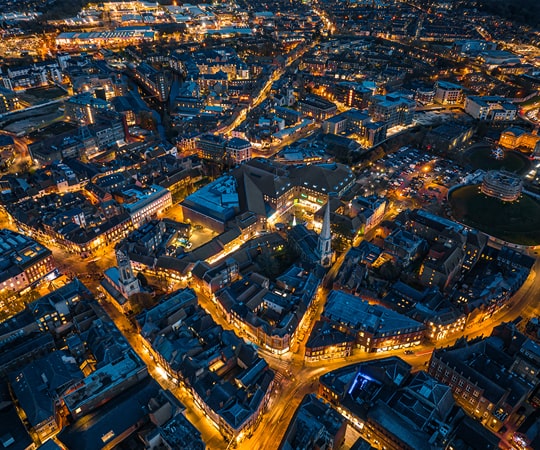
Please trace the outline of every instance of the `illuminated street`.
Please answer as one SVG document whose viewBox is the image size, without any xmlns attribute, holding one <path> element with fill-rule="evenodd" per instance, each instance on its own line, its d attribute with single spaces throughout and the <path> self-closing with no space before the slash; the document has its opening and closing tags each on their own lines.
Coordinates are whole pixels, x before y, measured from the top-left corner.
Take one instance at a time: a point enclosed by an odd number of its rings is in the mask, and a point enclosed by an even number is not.
<svg viewBox="0 0 540 450">
<path fill-rule="evenodd" d="M 0 368 L 3 396 L 0 435 L 5 447 L 30 449 L 53 443 L 63 450 L 91 448 L 217 450 L 335 449 L 420 450 L 476 449 L 533 450 L 540 447 L 540 122 L 540 4 L 535 0 L 455 2 L 244 0 L 205 3 L 0 0 Z"/>
</svg>

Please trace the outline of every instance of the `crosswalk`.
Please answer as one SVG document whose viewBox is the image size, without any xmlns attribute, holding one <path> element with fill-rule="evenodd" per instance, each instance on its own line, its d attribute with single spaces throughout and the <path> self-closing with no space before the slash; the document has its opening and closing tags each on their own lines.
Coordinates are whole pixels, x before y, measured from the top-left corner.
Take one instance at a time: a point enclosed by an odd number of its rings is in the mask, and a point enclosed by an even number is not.
<svg viewBox="0 0 540 450">
<path fill-rule="evenodd" d="M 277 384 L 281 384 L 285 377 L 283 373 L 281 372 L 276 371 L 274 372 L 275 374 L 274 383 Z"/>
</svg>

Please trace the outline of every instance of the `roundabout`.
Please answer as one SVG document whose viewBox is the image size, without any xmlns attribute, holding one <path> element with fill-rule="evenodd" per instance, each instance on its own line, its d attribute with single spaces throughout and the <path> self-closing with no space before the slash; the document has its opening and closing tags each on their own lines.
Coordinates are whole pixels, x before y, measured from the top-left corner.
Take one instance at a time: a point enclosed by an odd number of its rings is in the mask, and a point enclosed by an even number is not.
<svg viewBox="0 0 540 450">
<path fill-rule="evenodd" d="M 465 162 L 472 166 L 473 170 L 504 170 L 521 174 L 530 169 L 531 163 L 527 157 L 515 151 L 504 151 L 500 148 L 494 149 L 487 145 L 474 147 L 465 152 Z"/>
<path fill-rule="evenodd" d="M 477 229 L 496 238 L 515 244 L 526 246 L 540 245 L 540 201 L 523 192 L 516 201 L 506 202 L 494 197 L 484 194 L 481 189 L 481 185 L 469 185 L 457 188 L 449 193 L 448 200 L 451 207 L 453 218 L 466 225 Z"/>
</svg>

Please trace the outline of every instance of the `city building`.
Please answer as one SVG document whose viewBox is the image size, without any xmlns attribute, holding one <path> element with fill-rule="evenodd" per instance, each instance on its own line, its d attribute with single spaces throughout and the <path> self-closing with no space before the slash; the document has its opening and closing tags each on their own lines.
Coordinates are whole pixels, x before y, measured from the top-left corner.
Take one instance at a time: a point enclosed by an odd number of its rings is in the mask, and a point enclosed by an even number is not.
<svg viewBox="0 0 540 450">
<path fill-rule="evenodd" d="M 4 87 L 10 90 L 24 90 L 39 87 L 45 87 L 53 85 L 55 83 L 62 83 L 62 76 L 58 62 L 54 60 L 49 59 L 28 65 L 16 67 L 8 67 L 7 72 L 7 77 L 3 77 L 3 81 Z"/>
<path fill-rule="evenodd" d="M 376 262 L 383 252 L 383 249 L 365 240 L 363 240 L 358 247 L 352 247 L 347 253 L 333 284 L 334 289 L 354 294 L 361 295 L 362 287 L 370 268 Z"/>
<path fill-rule="evenodd" d="M 517 65 L 523 62 L 522 58 L 514 53 L 508 51 L 500 50 L 484 50 L 477 56 L 478 60 L 488 67 L 493 68 L 498 66 L 509 65 Z"/>
<path fill-rule="evenodd" d="M 496 50 L 497 46 L 497 43 L 484 40 L 457 40 L 454 45 L 461 53 L 466 54 L 477 54 L 481 52 L 487 51 Z"/>
<path fill-rule="evenodd" d="M 123 47 L 134 44 L 139 44 L 145 42 L 150 42 L 154 41 L 156 33 L 151 28 L 145 27 L 121 27 L 114 30 L 91 32 L 63 32 L 56 36 L 55 41 L 57 46 L 64 49 L 77 48 L 110 47 Z"/>
<path fill-rule="evenodd" d="M 322 129 L 325 134 L 340 135 L 334 139 L 342 138 L 344 134 L 353 137 L 362 147 L 367 148 L 372 147 L 380 143 L 386 139 L 387 128 L 393 125 L 384 121 L 375 121 L 365 112 L 354 109 L 352 109 L 327 119 L 322 124 Z M 396 120 L 404 118 L 395 116 Z M 399 112 L 393 111 L 397 114 Z"/>
<path fill-rule="evenodd" d="M 170 89 L 170 84 L 166 77 L 164 72 L 156 69 L 152 66 L 144 62 L 137 65 L 134 70 L 134 78 L 148 93 L 156 98 L 160 102 L 165 102 L 168 100 Z"/>
<path fill-rule="evenodd" d="M 172 197 L 170 191 L 158 185 L 152 185 L 146 188 L 133 185 L 123 190 L 118 194 L 114 194 L 117 200 L 129 214 L 134 227 L 137 228 L 159 215 L 172 206 Z"/>
<path fill-rule="evenodd" d="M 527 153 L 533 153 L 537 154 L 540 150 L 540 136 L 535 132 L 530 132 L 518 127 L 510 127 L 502 132 L 499 141 L 499 146 L 505 149 L 518 150 Z"/>
<path fill-rule="evenodd" d="M 20 370 L 13 372 L 10 376 L 10 385 L 18 407 L 22 410 L 31 432 L 35 433 L 38 441 L 43 443 L 62 428 L 62 419 L 56 408 L 56 404 L 60 403 L 61 399 L 81 382 L 84 376 L 73 358 L 65 351 L 56 351 L 32 362 Z"/>
<path fill-rule="evenodd" d="M 498 338 L 493 336 L 486 339 L 479 339 L 469 342 L 461 339 L 455 346 L 434 350 L 428 366 L 429 374 L 450 387 L 457 403 L 470 415 L 481 422 L 488 429 L 497 432 L 507 423 L 516 418 L 519 410 L 525 403 L 532 390 L 525 380 L 510 370 L 515 360 L 504 351 L 503 342 Z"/>
<path fill-rule="evenodd" d="M 105 270 L 103 279 L 101 285 L 106 293 L 112 298 L 114 304 L 124 313 L 129 311 L 130 307 L 129 301 L 131 296 L 140 292 L 141 288 L 140 281 L 135 277 L 129 257 L 126 251 L 118 246 L 115 251 L 116 254 L 117 266 Z"/>
<path fill-rule="evenodd" d="M 465 112 L 467 113 L 475 119 L 492 122 L 503 121 L 514 121 L 517 117 L 518 108 L 507 99 L 502 97 L 494 96 L 467 96 L 465 103 Z"/>
<path fill-rule="evenodd" d="M 484 176 L 481 188 L 482 193 L 491 197 L 499 198 L 500 200 L 509 202 L 516 201 L 519 197 L 521 195 L 523 184 L 521 177 L 513 173 L 501 170 L 502 171 L 490 171 Z"/>
<path fill-rule="evenodd" d="M 421 237 L 410 231 L 400 228 L 394 228 L 384 240 L 383 247 L 385 251 L 393 256 L 402 264 L 406 267 L 418 259 L 425 248 L 426 244 L 425 240 Z"/>
<path fill-rule="evenodd" d="M 419 271 L 419 281 L 426 287 L 436 286 L 443 290 L 449 288 L 457 275 L 461 273 L 465 257 L 465 248 L 459 240 L 455 241 L 450 240 L 445 243 L 434 243 L 430 248 L 427 256 L 423 261 Z"/>
<path fill-rule="evenodd" d="M 96 364 L 96 368 L 79 383 L 63 396 L 63 407 L 72 420 L 76 420 L 97 409 L 104 404 L 136 384 L 148 376 L 147 367 L 125 340 L 117 328 L 109 323 L 96 320 L 87 338 L 87 344 L 94 354 L 101 355 L 100 348 L 107 348 L 108 352 L 116 352 L 116 358 L 105 354 L 103 359 Z M 108 384 L 102 380 L 109 380 Z"/>
<path fill-rule="evenodd" d="M 346 130 L 347 126 L 347 118 L 345 114 L 339 114 L 329 118 L 324 121 L 322 125 L 322 130 L 325 134 L 329 133 L 336 134 L 340 134 Z"/>
<path fill-rule="evenodd" d="M 404 126 L 410 125 L 413 120 L 416 102 L 398 95 L 387 94 L 386 96 L 376 95 L 372 97 L 372 101 L 369 107 L 369 114 L 374 122 L 384 122 L 389 128 L 397 125 Z"/>
<path fill-rule="evenodd" d="M 5 153 L 12 153 L 15 148 L 15 143 L 14 138 L 8 135 L 0 135 L 0 154 L 3 159 Z"/>
<path fill-rule="evenodd" d="M 287 146 L 274 155 L 274 160 L 280 164 L 295 165 L 302 164 L 325 163 L 329 163 L 333 162 L 333 158 L 322 149 L 310 148 L 304 148 L 291 146 Z"/>
<path fill-rule="evenodd" d="M 184 450 L 204 450 L 206 447 L 202 439 L 200 431 L 189 422 L 184 415 L 182 410 L 173 415 L 168 413 L 165 417 L 170 419 L 163 423 L 163 409 L 168 410 L 167 405 L 179 402 L 174 400 L 168 402 L 163 405 L 159 405 L 159 409 L 151 412 L 151 421 L 156 425 L 155 429 L 145 436 L 145 442 L 149 449 L 154 449 L 163 448 L 170 450 L 180 448 Z M 167 398 L 172 397 L 169 394 Z"/>
<path fill-rule="evenodd" d="M 332 327 L 355 338 L 354 348 L 367 352 L 379 352 L 418 345 L 424 340 L 425 325 L 379 305 L 372 305 L 360 298 L 341 291 L 332 290 L 328 296 L 321 320 L 329 321 Z M 326 349 L 320 349 L 320 356 L 324 356 Z M 315 359 L 318 355 L 312 353 L 310 356 L 311 360 Z"/>
<path fill-rule="evenodd" d="M 0 86 L 0 114 L 19 109 L 21 107 L 19 99 L 16 93 L 10 90 Z"/>
<path fill-rule="evenodd" d="M 231 440 L 252 433 L 259 423 L 268 403 L 274 380 L 274 373 L 265 361 L 258 356 L 256 350 L 237 337 L 233 332 L 224 330 L 214 322 L 210 315 L 197 305 L 197 298 L 194 290 L 187 289 L 171 293 L 152 309 L 143 312 L 136 319 L 146 347 L 160 365 L 169 375 L 192 393 L 195 403 L 216 426 L 226 439 Z"/>
<path fill-rule="evenodd" d="M 324 120 L 332 116 L 337 112 L 337 108 L 335 104 L 321 97 L 314 95 L 308 95 L 303 99 L 298 101 L 298 109 L 303 113 L 317 120 Z"/>
<path fill-rule="evenodd" d="M 227 143 L 225 148 L 227 156 L 234 164 L 240 164 L 251 159 L 252 150 L 252 146 L 250 142 L 244 139 L 236 138 L 231 138 Z"/>
<path fill-rule="evenodd" d="M 2 346 L 0 359 L 19 415 L 30 432 L 35 445 L 40 445 L 73 422 L 97 410 L 103 412 L 102 408 L 136 384 L 147 377 L 147 368 L 131 348 L 120 332 L 109 320 L 94 300 L 92 295 L 82 283 L 77 279 L 27 305 L 27 309 L 3 324 L 2 336 L 10 341 L 10 346 Z"/>
<path fill-rule="evenodd" d="M 381 122 L 374 122 L 370 121 L 365 123 L 363 127 L 360 130 L 361 141 L 364 147 L 368 148 L 377 146 L 381 143 L 386 139 L 387 133 L 388 124 Z"/>
<path fill-rule="evenodd" d="M 181 204 L 182 206 L 183 217 L 185 221 L 202 224 L 202 225 L 218 232 L 223 232 L 225 229 L 225 224 L 234 218 L 239 209 L 239 197 L 237 183 L 234 177 L 229 175 L 225 175 L 201 188 L 194 193 L 185 198 Z"/>
<path fill-rule="evenodd" d="M 365 197 L 357 196 L 351 202 L 351 208 L 357 216 L 361 218 L 363 222 L 363 232 L 366 233 L 379 225 L 384 218 L 386 210 L 387 203 L 386 199 L 374 195 Z"/>
<path fill-rule="evenodd" d="M 454 123 L 442 124 L 428 131 L 423 142 L 423 146 L 428 150 L 437 153 L 441 153 L 450 152 L 460 147 L 463 147 L 469 143 L 474 133 L 474 128 L 469 126 L 465 126 Z"/>
<path fill-rule="evenodd" d="M 465 328 L 466 321 L 467 317 L 466 313 L 457 308 L 445 299 L 437 287 L 427 287 L 422 290 L 417 290 L 412 286 L 398 281 L 389 288 L 388 292 L 381 300 L 382 304 L 425 324 L 426 328 L 426 338 L 433 342 L 440 340 L 446 339 L 451 336 L 459 336 Z"/>
<path fill-rule="evenodd" d="M 45 165 L 67 158 L 91 159 L 97 157 L 113 145 L 125 142 L 127 135 L 122 119 L 115 115 L 111 116 L 107 108 L 98 114 L 92 108 L 85 110 L 83 105 L 83 111 L 80 122 L 76 114 L 71 117 L 72 121 L 83 126 L 79 127 L 73 126 L 72 130 L 60 134 L 38 139 L 28 145 L 28 150 L 33 160 L 38 164 Z M 90 114 L 91 120 L 97 120 L 97 122 L 88 126 L 84 126 L 86 111 Z M 77 108 L 82 105 L 73 105 Z"/>
<path fill-rule="evenodd" d="M 463 101 L 463 88 L 459 85 L 445 81 L 438 81 L 435 85 L 435 91 L 434 100 L 438 103 L 445 105 L 450 105 L 461 104 Z"/>
<path fill-rule="evenodd" d="M 213 266 L 212 266 L 204 261 L 197 262 L 191 272 L 193 278 L 209 296 L 213 295 L 218 291 L 237 281 L 240 276 L 238 263 L 233 258 L 229 258 L 222 262 Z"/>
<path fill-rule="evenodd" d="M 334 94 L 338 101 L 349 107 L 363 109 L 367 107 L 373 93 L 372 89 L 366 87 L 359 83 L 347 82 L 336 83 L 333 88 Z"/>
<path fill-rule="evenodd" d="M 196 138 L 196 147 L 198 156 L 203 159 L 220 162 L 224 159 L 226 152 L 226 147 L 228 144 L 227 140 L 221 136 L 210 134 L 205 134 Z"/>
<path fill-rule="evenodd" d="M 303 266 L 308 268 L 313 269 L 319 265 L 321 260 L 318 252 L 319 242 L 319 235 L 314 231 L 309 229 L 303 224 L 297 224 L 288 231 L 287 237 L 289 245 L 298 253 Z"/>
<path fill-rule="evenodd" d="M 65 110 L 64 112 L 66 119 L 75 123 L 82 125 L 87 125 L 96 123 L 101 112 L 108 111 L 112 111 L 112 105 L 105 100 L 95 97 L 90 93 L 83 93 L 71 97 L 63 103 Z"/>
<path fill-rule="evenodd" d="M 341 196 L 351 188 L 354 183 L 354 176 L 349 167 L 338 163 L 289 166 L 265 159 L 257 158 L 246 162 L 233 170 L 230 175 L 226 175 L 200 189 L 185 199 L 181 204 L 185 220 L 200 223 L 218 232 L 224 232 L 227 223 L 240 213 L 250 212 L 256 214 L 261 222 L 274 221 L 297 202 L 318 209 L 326 202 L 328 196 Z"/>
<path fill-rule="evenodd" d="M 53 274 L 56 267 L 50 250 L 27 236 L 3 228 L 0 232 L 0 247 L 2 251 L 0 259 L 0 291 L 5 291 L 14 293 L 19 292 L 29 287 L 33 286 L 45 277 Z"/>
<path fill-rule="evenodd" d="M 342 358 L 346 358 L 352 355 L 355 344 L 355 337 L 350 335 L 334 326 L 329 322 L 324 320 L 315 322 L 310 335 L 305 344 L 305 359 L 307 363 L 312 362 Z"/>
<path fill-rule="evenodd" d="M 431 104 L 434 102 L 435 96 L 435 88 L 426 87 L 424 88 L 418 88 L 416 91 L 415 96 L 415 100 L 420 103 L 425 105 L 426 104 Z"/>
<path fill-rule="evenodd" d="M 120 446 L 144 445 L 149 449 L 156 449 L 160 448 L 169 450 L 180 448 L 187 450 L 204 450 L 205 446 L 198 431 L 183 415 L 184 407 L 179 401 L 175 399 L 171 392 L 162 390 L 157 382 L 151 379 L 144 379 L 128 389 L 101 407 L 92 416 L 92 421 L 85 416 L 64 427 L 56 438 L 58 445 L 55 449 L 68 448 L 84 449 L 89 448 L 112 448 Z"/>
<path fill-rule="evenodd" d="M 287 450 L 291 449 L 304 450 L 316 448 L 332 450 L 336 450 L 340 448 L 344 441 L 347 422 L 344 417 L 335 411 L 328 405 L 314 395 L 310 394 L 305 396 L 298 408 L 287 429 L 278 450 Z"/>
<path fill-rule="evenodd" d="M 452 397 L 451 389 L 423 371 L 411 373 L 411 366 L 396 356 L 352 365 L 327 373 L 320 378 L 319 395 L 343 416 L 359 434 L 373 446 L 394 450 L 441 450 L 447 448 L 448 442 L 454 442 L 462 421 L 466 418 Z"/>
<path fill-rule="evenodd" d="M 281 354 L 288 352 L 295 341 L 300 324 L 315 298 L 320 280 L 314 275 L 297 266 L 293 266 L 277 278 L 275 283 L 260 274 L 253 273 L 215 293 L 218 305 L 222 309 L 226 319 L 237 328 L 245 332 L 253 343 L 274 353 Z"/>
</svg>

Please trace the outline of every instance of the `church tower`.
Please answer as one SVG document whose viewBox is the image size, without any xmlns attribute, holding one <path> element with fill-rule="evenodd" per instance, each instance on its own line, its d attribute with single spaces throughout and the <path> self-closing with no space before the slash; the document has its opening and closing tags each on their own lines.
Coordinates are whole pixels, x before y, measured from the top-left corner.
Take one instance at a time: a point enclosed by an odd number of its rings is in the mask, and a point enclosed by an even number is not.
<svg viewBox="0 0 540 450">
<path fill-rule="evenodd" d="M 330 198 L 328 197 L 325 210 L 321 233 L 319 235 L 317 252 L 320 258 L 320 262 L 321 266 L 326 268 L 331 266 L 333 258 L 333 253 L 331 245 L 332 235 L 331 235 L 330 212 Z"/>
<path fill-rule="evenodd" d="M 120 249 L 117 249 L 116 252 L 117 263 L 119 275 L 119 286 L 122 294 L 127 300 L 132 295 L 136 293 L 140 292 L 140 283 L 138 279 L 134 276 L 130 261 L 128 256 L 126 252 Z"/>
</svg>

